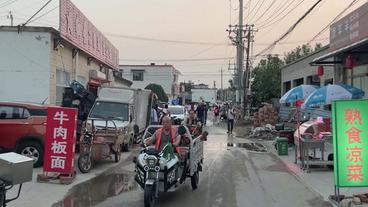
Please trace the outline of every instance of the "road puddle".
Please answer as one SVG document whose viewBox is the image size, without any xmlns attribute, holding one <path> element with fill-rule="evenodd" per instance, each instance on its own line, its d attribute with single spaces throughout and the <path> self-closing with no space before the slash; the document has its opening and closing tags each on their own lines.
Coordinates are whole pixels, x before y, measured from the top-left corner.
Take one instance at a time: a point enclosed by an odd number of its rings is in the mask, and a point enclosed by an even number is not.
<svg viewBox="0 0 368 207">
<path fill-rule="evenodd" d="M 252 142 L 244 143 L 236 143 L 228 142 L 227 145 L 229 147 L 235 147 L 242 148 L 246 149 L 250 151 L 261 152 L 267 152 L 267 148 L 263 145 L 259 143 Z"/>
<path fill-rule="evenodd" d="M 129 174 L 103 174 L 96 177 L 86 182 L 77 185 L 72 188 L 67 195 L 62 201 L 56 203 L 51 207 L 86 207 L 93 206 L 106 200 L 107 198 L 116 196 L 121 194 L 125 192 L 131 191 L 137 189 L 138 185 L 134 180 L 134 174 L 133 173 Z"/>
</svg>

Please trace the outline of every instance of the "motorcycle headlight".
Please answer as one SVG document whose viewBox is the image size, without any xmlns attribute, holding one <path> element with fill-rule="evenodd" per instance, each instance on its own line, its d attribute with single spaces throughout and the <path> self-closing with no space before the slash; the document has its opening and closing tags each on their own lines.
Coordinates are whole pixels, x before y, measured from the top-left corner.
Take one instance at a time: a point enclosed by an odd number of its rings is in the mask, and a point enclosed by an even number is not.
<svg viewBox="0 0 368 207">
<path fill-rule="evenodd" d="M 146 156 L 148 157 L 144 160 L 146 160 L 146 164 L 149 168 L 153 168 L 157 165 L 158 159 L 154 156 Z"/>
</svg>

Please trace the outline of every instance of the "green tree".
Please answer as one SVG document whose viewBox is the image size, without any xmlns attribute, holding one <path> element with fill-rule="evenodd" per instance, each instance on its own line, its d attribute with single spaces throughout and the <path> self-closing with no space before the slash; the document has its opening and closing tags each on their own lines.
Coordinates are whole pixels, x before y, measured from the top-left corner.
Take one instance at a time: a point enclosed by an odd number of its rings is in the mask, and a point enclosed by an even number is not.
<svg viewBox="0 0 368 207">
<path fill-rule="evenodd" d="M 291 51 L 286 53 L 285 56 L 284 60 L 285 64 L 289 64 L 296 61 L 301 58 L 305 57 L 321 49 L 322 48 L 322 44 L 321 43 L 317 43 L 314 47 L 314 48 L 309 44 L 307 43 L 297 47 Z"/>
<path fill-rule="evenodd" d="M 145 87 L 145 89 L 149 89 L 150 90 L 156 94 L 157 94 L 159 100 L 163 102 L 168 102 L 168 97 L 165 92 L 162 86 L 158 84 L 155 84 L 151 83 Z"/>
<path fill-rule="evenodd" d="M 253 91 L 252 105 L 259 106 L 262 102 L 266 102 L 273 98 L 280 97 L 281 83 L 281 68 L 284 64 L 282 60 L 277 56 L 273 56 L 269 55 L 266 59 L 262 59 L 259 64 L 255 67 L 254 72 L 254 79 L 252 83 L 252 93 Z"/>
</svg>

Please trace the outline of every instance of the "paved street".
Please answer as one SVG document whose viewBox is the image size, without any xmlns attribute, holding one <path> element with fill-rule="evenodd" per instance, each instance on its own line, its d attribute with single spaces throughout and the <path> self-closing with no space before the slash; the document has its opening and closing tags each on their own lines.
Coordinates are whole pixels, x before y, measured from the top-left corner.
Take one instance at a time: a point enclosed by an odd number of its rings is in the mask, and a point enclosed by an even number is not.
<svg viewBox="0 0 368 207">
<path fill-rule="evenodd" d="M 210 133 L 209 138 L 205 145 L 205 158 L 203 171 L 200 175 L 200 186 L 198 190 L 192 192 L 189 180 L 182 186 L 163 195 L 160 200 L 158 206 L 193 206 L 222 206 L 226 207 L 247 206 L 257 206 L 261 207 L 276 206 L 284 207 L 291 206 L 296 206 L 300 207 L 309 206 L 317 207 L 322 206 L 330 206 L 298 180 L 288 171 L 286 166 L 274 155 L 270 153 L 251 152 L 239 147 L 229 147 L 227 143 L 232 143 L 245 142 L 245 139 L 227 137 L 224 129 L 212 126 L 207 128 Z M 76 206 L 116 207 L 121 206 L 139 207 L 144 205 L 143 200 L 143 192 L 133 181 L 133 164 L 127 161 L 123 163 L 112 172 L 106 175 L 100 176 L 88 183 L 76 187 L 66 199 L 63 205 L 59 204 L 54 206 L 70 206 L 66 203 L 72 202 Z"/>
</svg>

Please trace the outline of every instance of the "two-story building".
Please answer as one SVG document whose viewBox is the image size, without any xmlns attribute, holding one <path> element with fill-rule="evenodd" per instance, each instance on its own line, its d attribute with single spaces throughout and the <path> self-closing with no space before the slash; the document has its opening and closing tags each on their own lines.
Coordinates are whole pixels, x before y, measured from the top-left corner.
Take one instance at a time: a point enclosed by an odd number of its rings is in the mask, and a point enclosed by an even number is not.
<svg viewBox="0 0 368 207">
<path fill-rule="evenodd" d="M 322 86 L 334 83 L 333 78 L 334 80 L 333 67 L 329 66 L 325 66 L 324 69 L 323 74 L 318 74 L 317 68 L 319 67 L 310 65 L 310 64 L 315 58 L 326 54 L 329 49 L 328 45 L 311 54 L 305 57 L 299 59 L 289 64 L 288 64 L 281 68 L 281 95 L 283 95 L 292 88 L 296 87 L 303 84 L 307 84 L 311 85 Z"/>
<path fill-rule="evenodd" d="M 70 0 L 62 0 L 60 6 L 60 31 L 50 27 L 40 27 L 22 26 L 16 27 L 4 26 L 0 26 L 0 101 L 18 101 L 61 105 L 66 89 L 73 80 L 76 80 L 93 93 L 97 94 L 98 88 L 103 85 L 122 86 L 130 86 L 131 82 L 122 78 L 119 74 L 118 67 L 119 52 L 114 46 L 82 13 Z"/>
<path fill-rule="evenodd" d="M 176 69 L 173 65 L 157 65 L 152 63 L 148 65 L 119 65 L 119 69 L 122 74 L 122 77 L 133 82 L 131 88 L 140 88 L 144 89 L 148 85 L 151 83 L 158 84 L 162 86 L 165 92 L 168 96 L 170 100 L 171 99 L 177 98 L 180 92 L 179 83 L 179 76 L 181 75 L 180 71 Z"/>
<path fill-rule="evenodd" d="M 117 69 L 97 59 L 83 50 L 79 47 L 72 44 L 60 36 L 60 32 L 54 28 L 46 27 L 24 27 L 19 31 L 17 27 L 0 26 L 0 33 L 0 101 L 15 101 L 41 103 L 61 105 L 65 88 L 67 88 L 72 81 L 76 80 L 96 94 L 98 86 L 115 83 L 113 71 L 117 71 Z M 128 85 L 130 83 L 125 81 Z"/>
</svg>

